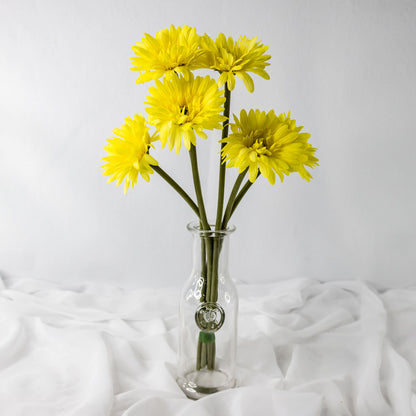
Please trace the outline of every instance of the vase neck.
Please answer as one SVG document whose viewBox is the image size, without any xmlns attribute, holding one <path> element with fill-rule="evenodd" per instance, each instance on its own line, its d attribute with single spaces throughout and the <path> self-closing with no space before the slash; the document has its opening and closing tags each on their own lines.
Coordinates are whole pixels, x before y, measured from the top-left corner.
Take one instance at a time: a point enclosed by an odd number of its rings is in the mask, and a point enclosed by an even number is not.
<svg viewBox="0 0 416 416">
<path fill-rule="evenodd" d="M 234 227 L 224 230 L 202 230 L 199 228 L 199 224 L 192 225 L 188 225 L 188 229 L 192 232 L 194 240 L 193 245 L 193 271 L 199 271 L 202 276 L 216 275 L 220 277 L 227 278 L 228 276 L 228 263 L 229 243 L 230 235 L 235 229 Z"/>
</svg>

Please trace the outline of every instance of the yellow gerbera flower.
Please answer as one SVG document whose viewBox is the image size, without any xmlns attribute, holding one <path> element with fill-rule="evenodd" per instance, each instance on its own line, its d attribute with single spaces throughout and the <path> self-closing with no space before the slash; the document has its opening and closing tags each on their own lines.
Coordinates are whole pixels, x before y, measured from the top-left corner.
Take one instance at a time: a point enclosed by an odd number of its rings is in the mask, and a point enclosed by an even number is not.
<svg viewBox="0 0 416 416">
<path fill-rule="evenodd" d="M 112 175 L 107 182 L 117 181 L 117 187 L 126 178 L 124 189 L 124 193 L 126 193 L 130 185 L 134 188 L 137 182 L 138 172 L 148 183 L 150 179 L 149 174 L 153 173 L 152 165 L 158 166 L 158 162 L 154 158 L 147 153 L 152 141 L 158 138 L 156 135 L 150 136 L 148 132 L 149 128 L 144 117 L 140 115 L 135 115 L 133 120 L 129 117 L 125 119 L 125 123 L 118 129 L 114 129 L 113 132 L 117 137 L 113 137 L 107 140 L 109 144 L 103 148 L 108 152 L 108 156 L 101 159 L 108 163 L 102 166 L 104 176 Z"/>
<path fill-rule="evenodd" d="M 175 147 L 177 155 L 181 147 L 181 137 L 186 148 L 190 150 L 192 144 L 196 145 L 196 138 L 195 133 L 202 138 L 208 138 L 202 129 L 222 129 L 221 123 L 227 118 L 220 114 L 223 110 L 225 99 L 223 92 L 219 90 L 215 80 L 208 76 L 194 78 L 192 73 L 188 80 L 181 77 L 175 77 L 170 80 L 156 81 L 156 86 L 149 89 L 151 96 L 147 96 L 147 104 L 151 105 L 145 109 L 149 116 L 149 122 L 155 126 L 159 132 L 162 148 L 169 142 L 169 151 Z"/>
<path fill-rule="evenodd" d="M 209 68 L 219 71 L 221 74 L 218 80 L 219 88 L 226 83 L 229 90 L 233 90 L 235 85 L 235 75 L 242 79 L 248 91 L 254 92 L 254 83 L 248 72 L 252 72 L 266 79 L 270 78 L 264 68 L 270 64 L 266 62 L 270 57 L 270 55 L 264 55 L 268 47 L 261 44 L 261 42 L 257 41 L 257 37 L 249 39 L 245 36 L 240 36 L 238 41 L 234 41 L 230 36 L 227 40 L 222 32 L 214 42 L 207 34 L 202 39 L 203 48 L 207 51 L 204 57 L 205 65 Z"/>
<path fill-rule="evenodd" d="M 200 57 L 204 53 L 200 48 L 200 36 L 196 34 L 196 29 L 185 26 L 176 28 L 172 24 L 170 28 L 157 32 L 155 38 L 146 33 L 141 42 L 137 42 L 132 48 L 136 56 L 131 58 L 133 65 L 132 70 L 140 71 L 141 75 L 137 78 L 136 83 L 143 83 L 151 80 L 155 80 L 164 76 L 170 79 L 176 74 L 182 74 L 187 80 L 191 72 L 190 71 L 201 67 Z"/>
<path fill-rule="evenodd" d="M 297 127 L 295 120 L 290 119 L 290 113 L 287 115 L 283 114 L 276 116 L 273 110 L 268 112 L 257 110 L 250 110 L 248 114 L 242 109 L 239 120 L 234 114 L 234 123 L 230 124 L 232 132 L 228 137 L 220 141 L 226 143 L 222 151 L 223 160 L 228 162 L 226 167 L 238 167 L 241 174 L 248 168 L 250 182 L 254 182 L 259 172 L 268 179 L 271 184 L 275 184 L 275 173 L 283 182 L 284 176 L 292 172 L 298 172 L 303 179 L 309 181 L 312 177 L 304 166 L 312 167 L 318 165 L 318 160 L 314 155 L 316 150 L 308 142 L 310 133 L 299 133 L 303 127 Z"/>
</svg>

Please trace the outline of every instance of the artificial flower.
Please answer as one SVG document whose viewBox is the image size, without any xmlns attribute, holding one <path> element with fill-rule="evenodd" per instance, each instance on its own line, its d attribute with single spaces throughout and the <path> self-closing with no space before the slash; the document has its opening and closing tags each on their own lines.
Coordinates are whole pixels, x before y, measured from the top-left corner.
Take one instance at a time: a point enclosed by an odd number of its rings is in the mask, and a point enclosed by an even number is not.
<svg viewBox="0 0 416 416">
<path fill-rule="evenodd" d="M 318 160 L 314 155 L 316 149 L 312 147 L 308 141 L 310 134 L 300 132 L 303 127 L 297 127 L 295 120 L 290 119 L 290 113 L 287 115 L 283 114 L 276 116 L 273 110 L 268 112 L 257 110 L 250 110 L 248 114 L 242 109 L 239 120 L 234 114 L 234 123 L 230 124 L 232 132 L 226 139 L 220 141 L 226 144 L 222 151 L 222 156 L 228 167 L 237 167 L 241 173 L 248 169 L 250 182 L 255 182 L 259 172 L 268 179 L 271 184 L 275 184 L 275 173 L 283 182 L 284 176 L 297 171 L 303 179 L 309 181 L 312 177 L 305 167 L 307 166 L 312 168 L 318 164 Z"/>
<path fill-rule="evenodd" d="M 269 79 L 269 75 L 264 68 L 270 64 L 266 61 L 270 59 L 270 55 L 264 55 L 268 48 L 255 38 L 249 39 L 245 36 L 240 36 L 238 41 L 234 41 L 230 36 L 228 40 L 222 32 L 214 42 L 207 34 L 202 39 L 203 48 L 207 51 L 204 55 L 205 65 L 210 68 L 220 72 L 218 82 L 219 88 L 226 83 L 229 90 L 233 90 L 235 85 L 235 74 L 243 81 L 248 91 L 254 92 L 254 81 L 248 73 L 250 72 L 259 75 L 265 79 Z"/>
<path fill-rule="evenodd" d="M 203 139 L 208 137 L 203 130 L 222 129 L 221 123 L 227 118 L 221 115 L 225 100 L 223 92 L 219 90 L 215 80 L 208 76 L 194 78 L 192 73 L 187 81 L 184 77 L 175 77 L 170 80 L 156 81 L 156 86 L 149 89 L 150 94 L 147 98 L 149 106 L 145 109 L 149 116 L 149 122 L 155 126 L 159 132 L 160 140 L 163 148 L 168 143 L 170 151 L 175 147 L 176 154 L 180 151 L 182 139 L 186 149 L 190 150 L 191 144 L 196 145 L 196 134 Z"/>
<path fill-rule="evenodd" d="M 136 83 L 143 83 L 151 80 L 155 80 L 164 76 L 170 79 L 177 74 L 182 74 L 187 80 L 193 70 L 201 67 L 200 57 L 204 53 L 200 48 L 200 36 L 196 34 L 196 29 L 187 26 L 177 27 L 171 25 L 169 29 L 165 29 L 156 33 L 155 38 L 146 33 L 141 42 L 137 42 L 132 48 L 136 56 L 131 58 L 133 66 L 131 69 L 140 72 L 140 76 L 137 78 Z"/>
<path fill-rule="evenodd" d="M 287 114 L 283 113 L 278 116 L 279 121 L 284 125 L 287 125 L 289 131 L 299 133 L 296 139 L 297 143 L 302 144 L 302 151 L 299 155 L 298 163 L 295 163 L 291 168 L 291 172 L 298 172 L 300 176 L 304 179 L 308 181 L 312 178 L 311 174 L 305 169 L 305 165 L 311 168 L 318 166 L 318 159 L 314 156 L 317 149 L 313 147 L 308 141 L 310 137 L 310 133 L 300 133 L 304 126 L 296 126 L 296 120 L 290 118 L 290 112 Z"/>
<path fill-rule="evenodd" d="M 101 159 L 108 163 L 102 166 L 104 176 L 110 176 L 108 183 L 117 180 L 117 186 L 121 184 L 125 178 L 124 193 L 126 193 L 130 185 L 134 188 L 137 182 L 139 172 L 145 181 L 149 182 L 150 178 L 149 174 L 153 173 L 152 165 L 158 166 L 158 162 L 154 158 L 147 153 L 152 141 L 157 140 L 157 135 L 150 136 L 145 118 L 140 115 L 135 115 L 133 120 L 129 117 L 125 119 L 125 124 L 121 125 L 120 129 L 114 129 L 113 134 L 119 137 L 113 137 L 107 140 L 109 144 L 103 148 L 108 152 L 108 156 Z"/>
</svg>

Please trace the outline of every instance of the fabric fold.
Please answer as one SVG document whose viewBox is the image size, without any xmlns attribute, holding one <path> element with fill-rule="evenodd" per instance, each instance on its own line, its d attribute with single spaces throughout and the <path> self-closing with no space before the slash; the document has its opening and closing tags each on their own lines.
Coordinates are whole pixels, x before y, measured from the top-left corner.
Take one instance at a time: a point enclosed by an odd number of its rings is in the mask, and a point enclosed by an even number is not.
<svg viewBox="0 0 416 416">
<path fill-rule="evenodd" d="M 170 289 L 140 289 L 129 291 L 107 285 L 88 284 L 72 287 L 36 280 L 0 281 L 0 410 L 6 416 L 123 416 L 168 414 L 182 416 L 276 414 L 293 416 L 416 416 L 416 336 L 413 328 L 416 317 L 416 288 L 377 290 L 363 282 L 353 281 L 320 282 L 316 280 L 301 278 L 265 285 L 239 285 L 240 303 L 237 369 L 238 383 L 236 388 L 193 402 L 185 398 L 175 381 L 178 293 Z"/>
</svg>

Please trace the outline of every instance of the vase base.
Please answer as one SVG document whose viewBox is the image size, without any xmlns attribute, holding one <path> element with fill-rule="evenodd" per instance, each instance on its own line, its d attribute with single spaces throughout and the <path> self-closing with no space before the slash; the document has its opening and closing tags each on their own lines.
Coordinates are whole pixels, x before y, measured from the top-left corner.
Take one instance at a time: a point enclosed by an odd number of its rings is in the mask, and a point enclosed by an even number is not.
<svg viewBox="0 0 416 416">
<path fill-rule="evenodd" d="M 211 394 L 231 388 L 232 388 L 236 385 L 235 379 L 230 379 L 227 374 L 219 370 L 205 370 L 188 372 L 184 377 L 178 377 L 176 381 L 187 397 L 196 400 Z"/>
</svg>

